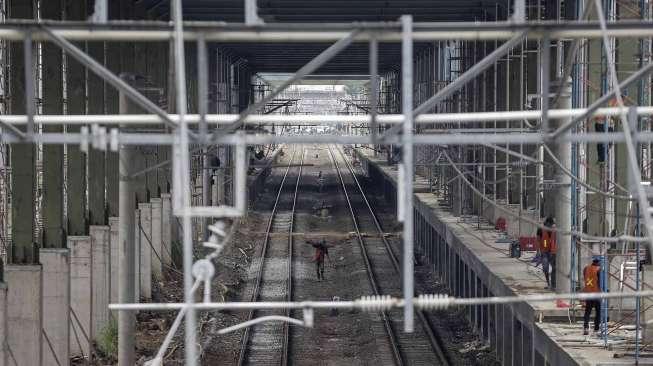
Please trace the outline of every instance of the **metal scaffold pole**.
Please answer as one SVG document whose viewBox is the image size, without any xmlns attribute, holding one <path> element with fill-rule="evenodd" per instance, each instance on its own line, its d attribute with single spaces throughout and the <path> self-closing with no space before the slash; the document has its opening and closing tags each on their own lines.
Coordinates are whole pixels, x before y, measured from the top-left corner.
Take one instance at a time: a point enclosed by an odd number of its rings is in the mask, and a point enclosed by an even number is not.
<svg viewBox="0 0 653 366">
<path fill-rule="evenodd" d="M 414 237 L 413 218 L 413 135 L 413 50 L 412 27 L 412 16 L 401 16 L 403 34 L 402 45 L 402 112 L 404 116 L 402 145 L 404 180 L 400 182 L 398 198 L 403 195 L 403 241 L 404 245 L 403 264 L 403 289 L 405 305 L 404 312 L 404 331 L 409 332 L 414 332 L 414 318 L 413 299 L 414 295 L 413 272 L 413 241 Z"/>
<path fill-rule="evenodd" d="M 119 303 L 138 302 L 135 298 L 135 256 L 135 212 L 136 204 L 130 175 L 133 170 L 133 151 L 135 147 L 131 145 L 121 144 L 119 150 L 119 278 Z M 120 310 L 118 314 L 118 365 L 123 366 L 132 366 L 135 361 L 135 312 Z M 129 103 L 127 96 L 122 91 L 119 95 L 119 109 L 121 113 L 128 113 Z"/>
</svg>

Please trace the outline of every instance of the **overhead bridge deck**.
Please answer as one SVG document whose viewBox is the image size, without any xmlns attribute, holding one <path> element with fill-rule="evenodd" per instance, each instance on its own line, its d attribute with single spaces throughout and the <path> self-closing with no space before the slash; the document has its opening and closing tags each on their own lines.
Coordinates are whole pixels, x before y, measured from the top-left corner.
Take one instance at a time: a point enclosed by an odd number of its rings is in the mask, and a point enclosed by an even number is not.
<svg viewBox="0 0 653 366">
<path fill-rule="evenodd" d="M 426 261 L 449 287 L 451 295 L 458 297 L 476 297 L 509 296 L 548 293 L 544 288 L 546 284 L 539 268 L 531 265 L 529 260 L 509 257 L 508 243 L 497 243 L 500 234 L 487 224 L 479 224 L 477 218 L 469 219 L 455 216 L 441 204 L 441 197 L 429 191 L 428 179 L 416 174 L 414 201 L 415 253 Z M 503 365 L 618 365 L 633 364 L 633 359 L 614 359 L 615 351 L 602 348 L 601 340 L 595 337 L 582 337 L 582 308 L 571 309 L 557 306 L 554 301 L 468 307 L 466 317 L 477 333 L 491 345 Z M 377 187 L 382 188 L 387 201 L 396 202 L 397 165 L 388 165 L 384 156 L 375 157 L 370 149 L 356 149 L 355 153 L 364 172 Z"/>
</svg>

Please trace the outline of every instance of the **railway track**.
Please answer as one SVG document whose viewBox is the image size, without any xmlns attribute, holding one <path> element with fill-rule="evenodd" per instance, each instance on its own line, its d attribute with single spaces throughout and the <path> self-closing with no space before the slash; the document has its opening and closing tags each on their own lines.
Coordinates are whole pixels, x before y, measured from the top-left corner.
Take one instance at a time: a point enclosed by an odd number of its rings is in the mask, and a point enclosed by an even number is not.
<svg viewBox="0 0 653 366">
<path fill-rule="evenodd" d="M 401 296 L 401 267 L 398 259 L 386 238 L 374 211 L 368 201 L 353 169 L 342 152 L 336 148 L 341 157 L 354 185 L 358 188 L 355 193 L 348 191 L 338 160 L 329 146 L 329 154 L 337 173 L 348 205 L 371 285 L 375 295 L 386 295 Z M 391 347 L 393 360 L 396 365 L 450 365 L 449 358 L 443 350 L 442 343 L 426 317 L 420 310 L 416 312 L 418 320 L 414 333 L 403 333 L 403 313 L 399 310 L 392 310 L 387 312 L 381 312 L 381 318 Z M 361 232 L 377 232 L 379 236 L 371 237 L 361 235 Z"/>
<path fill-rule="evenodd" d="M 255 284 L 250 301 L 289 301 L 292 297 L 292 255 L 294 219 L 297 194 L 302 173 L 302 166 L 304 159 L 304 149 L 300 153 L 299 165 L 293 165 L 296 153 L 294 149 L 278 190 L 273 208 L 268 223 L 265 237 L 261 251 Z M 289 331 L 287 323 L 273 322 L 265 322 L 245 329 L 241 341 L 241 346 L 239 354 L 238 365 L 288 365 L 288 349 Z M 289 315 L 288 311 L 282 312 L 278 310 L 257 310 L 249 312 L 247 320 L 270 315 Z M 297 169 L 297 177 L 293 185 L 293 190 L 287 193 L 286 182 L 291 169 Z M 288 235 L 270 235 L 284 232 Z"/>
</svg>

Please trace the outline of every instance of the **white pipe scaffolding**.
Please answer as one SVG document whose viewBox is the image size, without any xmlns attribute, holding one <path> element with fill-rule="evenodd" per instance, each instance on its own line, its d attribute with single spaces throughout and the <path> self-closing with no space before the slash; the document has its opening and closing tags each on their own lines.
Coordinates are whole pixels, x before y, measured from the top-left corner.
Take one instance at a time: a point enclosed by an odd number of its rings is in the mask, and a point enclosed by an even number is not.
<svg viewBox="0 0 653 366">
<path fill-rule="evenodd" d="M 165 122 L 159 117 L 153 114 L 95 115 L 34 115 L 34 124 L 53 125 L 80 125 L 97 124 L 106 125 L 135 124 L 144 126 L 149 125 L 161 125 Z M 421 114 L 414 119 L 414 124 L 471 123 L 493 121 L 541 120 L 543 115 L 541 110 L 453 113 Z M 244 124 L 262 124 L 293 125 L 297 124 L 310 125 L 319 125 L 342 124 L 351 125 L 365 123 L 371 123 L 371 115 L 307 115 L 253 114 L 245 117 Z M 548 117 L 554 119 L 580 116 L 586 112 L 587 108 L 576 108 L 572 109 L 548 109 Z M 217 125 L 228 125 L 238 120 L 239 114 L 206 114 L 207 123 Z M 378 125 L 391 125 L 403 123 L 405 115 L 399 114 L 379 114 L 376 118 Z M 27 119 L 26 115 L 2 115 L 0 119 L 4 124 L 13 125 L 27 125 Z M 598 108 L 592 116 L 620 116 L 621 108 L 616 107 Z M 635 108 L 638 116 L 648 116 L 653 115 L 653 106 L 640 106 Z M 184 117 L 189 125 L 198 125 L 201 120 L 200 114 L 189 114 Z M 178 114 L 170 114 L 170 120 L 176 123 L 180 122 Z"/>
</svg>

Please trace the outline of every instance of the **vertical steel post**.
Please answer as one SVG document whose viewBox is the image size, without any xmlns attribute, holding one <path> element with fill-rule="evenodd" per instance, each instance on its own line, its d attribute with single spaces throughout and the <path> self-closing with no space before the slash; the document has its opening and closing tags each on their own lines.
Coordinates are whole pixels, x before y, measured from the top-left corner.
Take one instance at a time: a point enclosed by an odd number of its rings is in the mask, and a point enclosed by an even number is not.
<svg viewBox="0 0 653 366">
<path fill-rule="evenodd" d="M 188 134 L 188 126 L 185 117 L 187 110 L 183 28 L 182 22 L 183 18 L 181 0 L 171 2 L 174 25 L 173 40 L 174 47 L 175 71 L 176 103 L 179 120 L 179 126 L 177 132 L 176 154 L 174 154 L 174 168 L 173 172 L 178 178 L 175 182 L 174 191 L 178 198 L 174 202 L 178 204 L 175 208 L 176 215 L 182 215 L 183 240 L 184 301 L 187 305 L 191 305 L 194 301 L 192 289 L 193 285 L 192 267 L 193 261 L 193 251 L 192 226 L 190 212 L 190 180 Z M 185 329 L 185 365 L 192 366 L 197 365 L 196 332 L 196 309 L 188 308 L 186 316 Z"/>
<path fill-rule="evenodd" d="M 206 142 L 208 138 L 208 128 L 206 120 L 206 115 L 208 111 L 208 69 L 206 43 L 203 35 L 198 38 L 197 45 L 198 88 L 198 109 L 200 117 L 199 133 L 201 141 Z M 208 146 L 205 146 L 203 150 L 202 188 L 202 206 L 210 206 L 210 172 L 209 167 L 210 163 Z M 208 232 L 207 228 L 209 223 L 208 218 L 204 218 L 202 227 L 204 241 L 208 240 Z"/>
<path fill-rule="evenodd" d="M 133 147 L 128 145 L 121 145 L 119 151 L 119 284 L 119 303 L 126 303 L 135 302 L 135 262 L 139 258 L 134 258 L 135 246 L 135 197 L 129 176 L 133 169 Z M 123 366 L 132 366 L 135 361 L 135 313 L 121 310 L 118 314 L 118 365 Z M 129 113 L 129 101 L 124 93 L 119 93 L 119 113 L 124 114 Z"/>
<path fill-rule="evenodd" d="M 370 122 L 371 120 L 370 126 L 372 138 L 372 142 L 376 143 L 378 135 L 378 125 L 376 119 L 378 108 L 378 87 L 379 83 L 378 66 L 378 41 L 374 33 L 371 37 L 369 44 L 369 59 L 370 81 Z M 377 153 L 376 146 L 373 144 L 375 157 Z"/>
<path fill-rule="evenodd" d="M 414 218 L 413 211 L 413 97 L 413 51 L 412 28 L 412 16 L 405 15 L 401 17 L 402 29 L 402 112 L 404 116 L 402 147 L 404 174 L 403 190 L 398 195 L 404 194 L 404 207 L 403 240 L 404 244 L 403 267 L 404 321 L 404 331 L 409 332 L 414 332 L 414 316 L 413 299 L 414 295 L 413 280 L 413 243 L 414 231 L 413 222 Z"/>
</svg>

